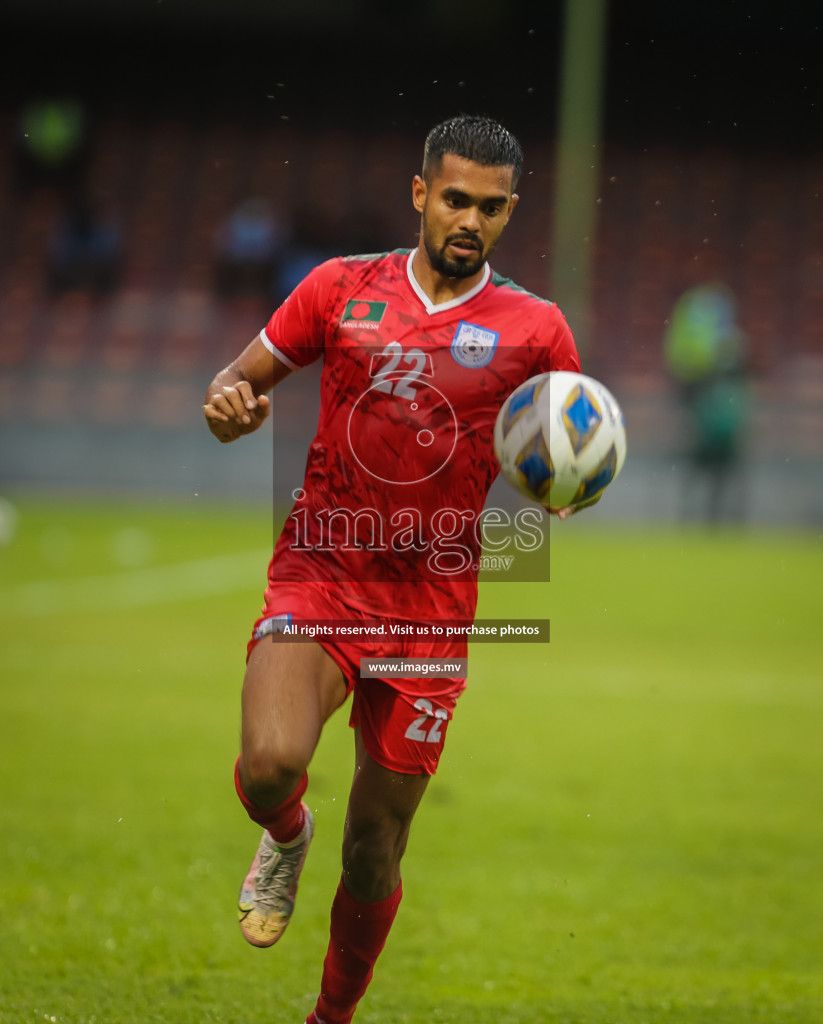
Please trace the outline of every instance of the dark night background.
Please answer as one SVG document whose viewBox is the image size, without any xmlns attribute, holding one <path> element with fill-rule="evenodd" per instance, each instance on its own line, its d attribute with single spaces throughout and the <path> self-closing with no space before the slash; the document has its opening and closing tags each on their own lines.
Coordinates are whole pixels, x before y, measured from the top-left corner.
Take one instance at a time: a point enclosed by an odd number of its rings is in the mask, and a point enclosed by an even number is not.
<svg viewBox="0 0 823 1024">
<path fill-rule="evenodd" d="M 81 92 L 100 112 L 177 114 L 190 117 L 224 116 L 261 123 L 283 117 L 308 127 L 325 121 L 353 127 L 417 129 L 457 109 L 498 114 L 525 136 L 554 133 L 562 6 L 548 0 L 428 0 L 409 7 L 368 0 L 358 2 L 250 0 L 119 0 L 65 4 L 57 0 L 13 0 L 7 2 L 2 44 L 6 108 L 34 92 L 59 89 Z M 686 5 L 654 0 L 615 0 L 609 5 L 604 134 L 606 140 L 632 143 L 671 142 L 807 149 L 820 145 L 821 20 L 819 4 L 697 0 Z"/>
</svg>

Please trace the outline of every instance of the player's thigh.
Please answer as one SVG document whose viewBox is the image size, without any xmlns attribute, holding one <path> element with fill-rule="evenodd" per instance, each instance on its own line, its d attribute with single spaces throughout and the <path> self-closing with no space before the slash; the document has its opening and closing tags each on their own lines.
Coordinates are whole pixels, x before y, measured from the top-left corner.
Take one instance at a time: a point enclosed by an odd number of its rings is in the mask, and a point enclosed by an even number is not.
<svg viewBox="0 0 823 1024">
<path fill-rule="evenodd" d="M 329 654 L 316 642 L 297 643 L 267 636 L 259 641 L 250 653 L 243 685 L 242 700 L 242 753 L 244 762 L 249 764 L 256 759 L 270 760 L 274 758 L 295 771 L 303 771 L 317 744 L 323 726 L 331 715 L 346 700 L 347 688 L 341 670 Z"/>
</svg>

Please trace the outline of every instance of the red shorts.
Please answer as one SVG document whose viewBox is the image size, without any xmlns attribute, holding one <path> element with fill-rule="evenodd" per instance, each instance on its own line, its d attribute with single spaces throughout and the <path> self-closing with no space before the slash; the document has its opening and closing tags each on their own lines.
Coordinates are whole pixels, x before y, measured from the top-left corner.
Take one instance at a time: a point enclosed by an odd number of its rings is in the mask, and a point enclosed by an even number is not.
<svg viewBox="0 0 823 1024">
<path fill-rule="evenodd" d="M 446 730 L 458 698 L 465 688 L 465 677 L 430 676 L 389 679 L 360 677 L 361 659 L 405 658 L 411 661 L 432 658 L 466 658 L 467 646 L 464 638 L 445 643 L 402 637 L 344 641 L 316 635 L 315 640 L 325 649 L 341 669 L 349 692 L 353 693 L 350 726 L 360 728 L 365 748 L 373 760 L 390 770 L 406 774 L 435 774 L 444 745 Z M 267 635 L 284 631 L 285 625 L 293 621 L 322 620 L 371 622 L 374 617 L 348 605 L 329 587 L 323 584 L 284 582 L 270 585 L 266 593 L 266 604 L 255 624 L 248 652 Z"/>
<path fill-rule="evenodd" d="M 445 736 L 459 693 L 444 694 L 436 697 L 414 697 L 394 689 L 384 680 L 364 678 L 358 681 L 354 689 L 350 721 L 351 727 L 359 727 L 366 750 L 377 763 L 393 771 L 408 774 L 435 774 L 445 742 Z"/>
</svg>

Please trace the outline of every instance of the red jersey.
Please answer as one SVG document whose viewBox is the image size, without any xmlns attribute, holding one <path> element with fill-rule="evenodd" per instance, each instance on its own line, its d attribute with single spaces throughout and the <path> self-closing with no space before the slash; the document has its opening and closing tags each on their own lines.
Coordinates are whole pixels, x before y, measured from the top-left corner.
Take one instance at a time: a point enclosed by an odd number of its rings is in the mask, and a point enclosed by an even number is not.
<svg viewBox="0 0 823 1024">
<path fill-rule="evenodd" d="M 273 315 L 260 338 L 280 361 L 295 369 L 322 357 L 321 408 L 317 434 L 309 449 L 304 485 L 277 542 L 270 569 L 271 582 L 310 580 L 341 585 L 340 595 L 352 607 L 371 615 L 415 619 L 473 619 L 477 598 L 477 565 L 482 545 L 477 522 L 499 468 L 492 446 L 497 411 L 514 388 L 533 375 L 550 370 L 580 371 L 579 358 L 567 323 L 555 305 L 528 293 L 485 267 L 479 284 L 457 299 L 434 305 L 417 282 L 412 271 L 413 251 L 401 250 L 386 254 L 332 259 L 312 271 Z"/>
</svg>

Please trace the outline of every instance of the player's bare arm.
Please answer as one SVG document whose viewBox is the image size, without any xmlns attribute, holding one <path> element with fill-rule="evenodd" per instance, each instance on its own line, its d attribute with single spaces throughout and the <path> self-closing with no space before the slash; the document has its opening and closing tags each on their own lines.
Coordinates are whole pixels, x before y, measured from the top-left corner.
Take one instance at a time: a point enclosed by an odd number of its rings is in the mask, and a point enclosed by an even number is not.
<svg viewBox="0 0 823 1024">
<path fill-rule="evenodd" d="M 291 372 L 290 367 L 274 356 L 263 344 L 257 337 L 232 363 L 218 373 L 207 390 L 203 407 L 207 425 L 214 436 L 224 444 L 257 430 L 269 414 L 271 405 L 267 394 L 276 384 Z"/>
</svg>

